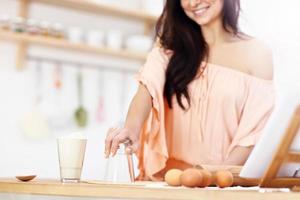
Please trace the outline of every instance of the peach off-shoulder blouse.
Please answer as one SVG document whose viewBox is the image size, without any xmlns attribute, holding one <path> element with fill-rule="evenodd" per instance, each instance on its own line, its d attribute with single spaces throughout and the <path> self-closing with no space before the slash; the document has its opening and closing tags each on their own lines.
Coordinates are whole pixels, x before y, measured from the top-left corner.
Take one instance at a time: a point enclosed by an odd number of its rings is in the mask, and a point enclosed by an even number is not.
<svg viewBox="0 0 300 200">
<path fill-rule="evenodd" d="M 153 175 L 165 168 L 170 158 L 186 162 L 192 165 L 211 164 L 221 164 L 229 155 L 232 150 L 237 146 L 251 146 L 256 144 L 269 117 L 273 109 L 275 96 L 274 95 L 273 82 L 270 80 L 264 80 L 230 68 L 208 63 L 206 63 L 203 73 L 192 81 L 188 87 L 191 100 L 191 104 L 188 110 L 182 110 L 174 97 L 173 102 L 173 109 L 169 108 L 166 101 L 163 96 L 163 91 L 165 80 L 165 74 L 169 59 L 169 53 L 161 48 L 155 46 L 148 56 L 146 62 L 136 76 L 136 79 L 147 88 L 152 97 L 152 109 L 142 129 L 140 139 L 141 145 L 138 153 L 140 176 L 149 178 L 153 180 L 158 179 Z M 185 99 L 183 99 L 184 105 L 188 105 Z"/>
</svg>

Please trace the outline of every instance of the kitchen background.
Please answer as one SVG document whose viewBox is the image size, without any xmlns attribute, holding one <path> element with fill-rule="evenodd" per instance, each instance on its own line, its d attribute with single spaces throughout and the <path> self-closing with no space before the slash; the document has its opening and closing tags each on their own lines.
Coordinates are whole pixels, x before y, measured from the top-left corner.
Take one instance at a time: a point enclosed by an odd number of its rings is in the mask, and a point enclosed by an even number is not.
<svg viewBox="0 0 300 200">
<path fill-rule="evenodd" d="M 31 3 L 27 19 L 35 19 L 28 22 L 31 28 L 31 34 L 37 34 L 37 23 L 41 24 L 43 31 L 49 31 L 49 22 L 53 26 L 53 32 L 43 32 L 48 39 L 32 39 L 37 43 L 47 43 L 41 46 L 30 45 L 26 54 L 26 62 L 18 64 L 17 53 L 18 48 L 16 40 L 22 38 L 11 33 L 22 32 L 22 19 L 17 19 L 20 1 L 16 0 L 0 0 L 1 33 L 0 40 L 0 177 L 11 177 L 21 174 L 36 174 L 41 178 L 59 178 L 59 173 L 56 138 L 78 131 L 83 132 L 88 138 L 88 142 L 82 177 L 84 179 L 103 179 L 105 167 L 104 150 L 104 139 L 109 126 L 120 124 L 124 121 L 127 109 L 137 87 L 134 75 L 145 60 L 145 55 L 151 45 L 151 29 L 144 20 L 137 17 L 126 18 L 116 12 L 98 13 L 43 3 L 36 0 Z M 300 24 L 298 20 L 300 16 L 298 10 L 300 2 L 295 0 L 287 0 L 283 1 L 275 0 L 241 0 L 243 10 L 241 22 L 241 29 L 251 35 L 261 38 L 273 49 L 275 68 L 275 84 L 279 95 L 283 92 L 289 90 L 300 91 L 300 58 L 298 54 L 300 46 Z M 94 0 L 94 2 L 119 8 L 120 12 L 127 9 L 138 10 L 137 15 L 144 17 L 151 16 L 157 16 L 161 11 L 164 0 Z M 53 39 L 67 42 L 60 46 L 60 42 L 55 45 L 64 48 L 47 48 Z M 7 17 L 13 20 L 12 32 L 4 29 Z M 65 30 L 66 38 L 61 39 L 61 30 Z M 73 119 L 77 110 L 77 121 Z M 148 33 L 148 37 L 143 37 L 143 33 Z M 85 112 L 88 116 L 85 125 Z M 31 38 L 42 37 L 33 35 Z M 149 17 L 151 22 L 154 17 Z"/>
</svg>

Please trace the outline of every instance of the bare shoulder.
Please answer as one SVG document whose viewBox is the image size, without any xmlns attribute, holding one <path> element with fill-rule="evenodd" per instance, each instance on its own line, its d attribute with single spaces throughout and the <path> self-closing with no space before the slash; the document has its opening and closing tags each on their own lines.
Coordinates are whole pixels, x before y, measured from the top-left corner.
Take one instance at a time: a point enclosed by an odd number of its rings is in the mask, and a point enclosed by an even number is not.
<svg viewBox="0 0 300 200">
<path fill-rule="evenodd" d="M 271 80 L 273 79 L 273 57 L 271 48 L 262 41 L 258 39 L 254 38 L 245 41 L 244 46 L 246 54 L 247 68 L 251 75 L 264 79 Z"/>
</svg>

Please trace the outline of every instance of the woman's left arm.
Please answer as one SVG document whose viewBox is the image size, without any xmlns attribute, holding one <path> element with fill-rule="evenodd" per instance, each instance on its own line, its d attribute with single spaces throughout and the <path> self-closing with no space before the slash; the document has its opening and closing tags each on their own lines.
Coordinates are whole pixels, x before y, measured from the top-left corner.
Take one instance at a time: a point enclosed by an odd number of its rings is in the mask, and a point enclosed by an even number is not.
<svg viewBox="0 0 300 200">
<path fill-rule="evenodd" d="M 253 148 L 253 146 L 248 147 L 238 146 L 236 147 L 235 147 L 229 155 L 227 159 L 223 162 L 223 165 L 244 165 Z"/>
<path fill-rule="evenodd" d="M 251 75 L 264 79 L 268 80 L 272 80 L 273 78 L 273 59 L 272 50 L 267 46 L 265 44 L 258 40 L 254 40 L 253 43 L 251 50 L 251 56 L 248 56 L 251 58 L 251 62 L 249 62 L 248 71 L 249 71 Z"/>
<path fill-rule="evenodd" d="M 249 67 L 249 72 L 254 76 L 264 79 L 268 80 L 272 80 L 273 78 L 273 63 L 272 52 L 269 48 L 259 41 L 258 40 L 254 40 L 253 45 L 252 57 L 254 58 L 251 63 L 251 67 Z M 243 165 L 246 161 L 252 150 L 254 146 L 236 146 L 231 152 L 227 158 L 223 163 L 225 165 Z"/>
</svg>

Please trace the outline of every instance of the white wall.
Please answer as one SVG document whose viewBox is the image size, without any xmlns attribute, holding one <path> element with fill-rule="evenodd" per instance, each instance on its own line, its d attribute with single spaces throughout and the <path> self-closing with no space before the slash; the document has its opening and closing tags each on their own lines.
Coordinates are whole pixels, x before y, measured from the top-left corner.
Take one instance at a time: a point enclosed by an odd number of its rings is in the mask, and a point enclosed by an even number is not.
<svg viewBox="0 0 300 200">
<path fill-rule="evenodd" d="M 241 0 L 243 10 L 241 24 L 242 28 L 245 32 L 260 38 L 268 44 L 272 48 L 274 57 L 274 63 L 275 81 L 276 87 L 279 93 L 285 90 L 293 90 L 300 91 L 300 81 L 297 80 L 300 73 L 300 58 L 298 54 L 300 46 L 300 20 L 299 22 L 300 14 L 297 9 L 300 7 L 300 1 L 290 0 L 283 1 L 277 0 L 266 0 L 262 1 L 258 0 Z"/>
</svg>

